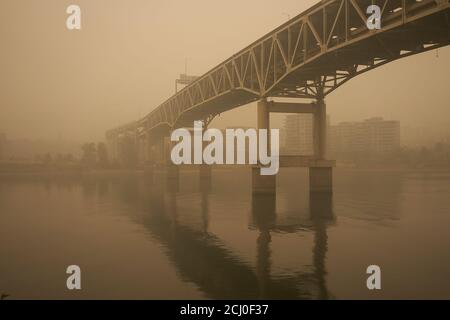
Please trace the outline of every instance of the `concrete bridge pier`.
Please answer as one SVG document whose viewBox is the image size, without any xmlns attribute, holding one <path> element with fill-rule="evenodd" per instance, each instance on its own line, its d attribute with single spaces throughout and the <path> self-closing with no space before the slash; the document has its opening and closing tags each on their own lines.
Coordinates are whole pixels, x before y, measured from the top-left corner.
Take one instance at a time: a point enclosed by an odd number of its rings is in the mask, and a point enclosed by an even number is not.
<svg viewBox="0 0 450 320">
<path fill-rule="evenodd" d="M 327 140 L 327 129 L 326 106 L 325 101 L 320 97 L 316 102 L 312 103 L 288 102 L 278 102 L 272 101 L 268 102 L 265 98 L 259 101 L 257 107 L 257 119 L 258 129 L 265 129 L 270 130 L 270 113 L 312 114 L 313 118 L 313 136 L 314 156 L 280 156 L 280 167 L 307 167 L 309 171 L 309 185 L 311 193 L 332 193 L 332 169 L 335 164 L 335 161 L 326 160 Z M 261 163 L 252 167 L 252 184 L 253 194 L 276 194 L 276 176 L 264 176 L 260 175 Z M 270 144 L 269 136 L 267 140 Z"/>
<path fill-rule="evenodd" d="M 252 193 L 255 195 L 276 195 L 276 175 L 261 175 L 260 166 L 256 165 L 257 166 L 252 166 Z"/>
<path fill-rule="evenodd" d="M 212 185 L 212 165 L 202 164 L 199 167 L 199 172 L 200 186 L 201 190 L 210 190 Z M 202 138 L 206 129 L 207 131 L 207 125 L 205 120 L 204 123 L 202 133 Z M 202 139 L 202 155 L 207 144 Z"/>
<path fill-rule="evenodd" d="M 146 175 L 150 175 L 153 180 L 153 178 L 154 169 L 155 163 L 154 162 L 152 148 L 153 150 L 154 142 L 151 135 L 148 132 L 144 134 L 143 143 L 143 162 L 144 172 Z"/>
<path fill-rule="evenodd" d="M 314 106 L 313 120 L 314 118 L 313 127 L 314 160 L 311 161 L 309 167 L 309 175 L 310 193 L 332 193 L 332 169 L 334 165 L 334 161 L 325 160 L 326 158 L 327 142 L 326 140 L 327 136 L 327 129 L 326 106 L 324 99 L 318 99 Z"/>
<path fill-rule="evenodd" d="M 179 166 L 172 164 L 167 164 L 165 168 L 165 176 L 166 182 L 172 185 L 178 185 L 179 183 Z"/>
<path fill-rule="evenodd" d="M 310 193 L 309 198 L 309 204 L 310 218 L 312 221 L 321 220 L 331 221 L 335 219 L 333 209 L 333 197 L 331 193 Z"/>
<path fill-rule="evenodd" d="M 162 142 L 163 144 L 162 148 L 163 156 L 163 164 L 165 168 L 166 174 L 166 178 L 169 182 L 178 184 L 179 180 L 179 166 L 176 165 L 172 163 L 171 158 L 171 151 L 173 146 L 169 136 L 164 136 Z"/>
<path fill-rule="evenodd" d="M 199 166 L 199 172 L 200 186 L 201 190 L 208 190 L 211 188 L 212 182 L 212 167 L 209 165 L 203 164 Z"/>
<path fill-rule="evenodd" d="M 141 166 L 145 163 L 146 157 L 146 144 L 147 138 L 145 134 L 143 135 L 139 135 L 137 132 L 136 134 L 136 144 L 137 158 L 137 162 L 139 166 Z"/>
<path fill-rule="evenodd" d="M 257 195 L 258 194 L 264 194 L 268 195 L 276 193 L 276 175 L 261 175 L 261 165 L 260 164 L 252 166 L 252 193 Z M 268 143 L 268 150 L 270 150 L 270 138 L 269 134 L 270 124 L 270 116 L 269 107 L 268 103 L 266 99 L 263 99 L 258 102 L 257 107 L 257 125 L 258 129 L 267 129 L 267 133 L 268 135 L 267 139 Z"/>
<path fill-rule="evenodd" d="M 154 178 L 170 187 L 170 189 L 178 189 L 176 187 L 179 183 L 179 167 L 173 164 L 170 158 L 171 146 L 171 141 L 167 135 L 162 135 L 153 138 L 150 143 L 151 147 L 150 165 L 152 168 Z"/>
<path fill-rule="evenodd" d="M 118 144 L 117 140 L 118 140 L 117 134 L 115 134 L 113 135 L 107 136 L 107 146 L 110 160 L 113 162 L 116 162 L 118 157 Z"/>
<path fill-rule="evenodd" d="M 309 175 L 310 193 L 332 193 L 332 167 L 327 164 L 323 166 L 311 166 L 309 169 Z"/>
</svg>

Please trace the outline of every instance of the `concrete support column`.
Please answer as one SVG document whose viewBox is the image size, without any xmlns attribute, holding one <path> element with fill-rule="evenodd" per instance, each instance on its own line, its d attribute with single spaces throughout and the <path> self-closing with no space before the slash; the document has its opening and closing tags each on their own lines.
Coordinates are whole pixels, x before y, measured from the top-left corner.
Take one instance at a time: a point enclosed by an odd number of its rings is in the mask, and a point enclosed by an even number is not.
<svg viewBox="0 0 450 320">
<path fill-rule="evenodd" d="M 150 161 L 149 155 L 150 157 L 150 138 L 149 133 L 145 133 L 144 135 L 143 144 L 143 149 L 144 157 L 143 155 L 144 162 L 145 164 L 149 164 L 149 159 Z"/>
<path fill-rule="evenodd" d="M 261 175 L 260 168 L 261 170 L 260 166 L 253 166 L 252 169 L 252 193 L 255 194 L 275 194 L 276 192 L 276 175 Z"/>
<path fill-rule="evenodd" d="M 142 165 L 144 161 L 143 160 L 143 139 L 139 136 L 137 136 L 136 143 L 137 159 L 137 163 L 138 165 Z"/>
<path fill-rule="evenodd" d="M 326 142 L 327 132 L 326 105 L 324 99 L 318 99 L 316 103 L 314 115 L 314 119 L 313 132 L 314 130 L 313 138 L 315 158 L 318 159 L 326 159 L 327 141 Z"/>
<path fill-rule="evenodd" d="M 333 198 L 331 193 L 310 193 L 309 199 L 310 219 L 314 221 L 321 220 L 329 221 L 334 220 L 333 203 Z"/>
<path fill-rule="evenodd" d="M 316 161 L 310 165 L 309 171 L 310 193 L 332 193 L 332 166 L 326 161 L 327 141 L 326 142 L 327 134 L 326 103 L 323 99 L 319 98 L 316 102 L 314 116 L 314 124 L 313 128 L 314 132 L 313 138 L 314 146 L 314 153 Z"/>
<path fill-rule="evenodd" d="M 174 191 L 178 190 L 179 180 L 179 167 L 171 162 L 170 157 L 170 153 L 171 149 L 168 143 L 170 143 L 166 136 L 159 136 L 151 140 L 153 145 L 151 155 L 152 160 L 151 164 L 153 176 L 158 182 L 161 186 L 165 185 L 169 190 Z"/>
<path fill-rule="evenodd" d="M 212 169 L 210 165 L 203 164 L 199 166 L 199 170 L 200 186 L 201 190 L 208 190 L 211 188 L 212 172 L 211 174 Z"/>
<path fill-rule="evenodd" d="M 165 168 L 166 174 L 166 179 L 170 187 L 175 188 L 174 190 L 178 190 L 179 180 L 179 166 L 174 164 L 171 160 L 171 152 L 173 144 L 174 143 L 170 140 L 170 136 L 164 136 L 162 140 L 162 148 L 163 164 Z"/>
<path fill-rule="evenodd" d="M 157 152 L 158 164 L 163 167 L 166 165 L 165 158 L 165 137 L 163 136 L 159 138 L 158 137 L 157 148 Z"/>
<path fill-rule="evenodd" d="M 200 185 L 201 190 L 209 190 L 211 187 L 212 173 L 212 169 L 211 165 L 203 164 L 202 163 L 199 167 L 199 171 Z M 202 139 L 202 155 L 204 150 L 207 145 Z M 207 129 L 207 125 L 206 127 L 205 123 L 202 132 L 202 136 L 203 138 L 204 133 Z M 193 147 L 194 143 L 192 143 L 192 155 L 193 155 L 195 151 L 194 152 Z M 192 134 L 191 137 L 192 141 L 194 141 L 194 134 Z"/>
<path fill-rule="evenodd" d="M 109 149 L 110 158 L 112 161 L 116 161 L 117 159 L 117 137 L 115 136 L 111 138 L 110 138 L 109 142 L 110 150 Z"/>
<path fill-rule="evenodd" d="M 178 180 L 179 178 L 179 166 L 172 164 L 168 164 L 166 167 L 166 175 L 167 179 L 172 180 Z"/>
<path fill-rule="evenodd" d="M 146 154 L 147 156 L 146 147 L 147 138 L 145 134 L 141 136 L 140 143 L 140 163 L 142 164 L 146 164 Z"/>
<path fill-rule="evenodd" d="M 134 144 L 135 160 L 135 165 L 138 166 L 142 163 L 140 161 L 141 157 L 140 142 L 140 138 L 138 134 L 138 132 L 137 130 L 132 133 L 132 143 Z"/>
<path fill-rule="evenodd" d="M 107 137 L 107 149 L 110 162 L 111 161 L 115 160 L 114 159 L 113 146 L 113 139 Z"/>
<path fill-rule="evenodd" d="M 261 99 L 257 104 L 257 128 L 260 129 L 265 129 L 269 130 L 270 128 L 270 115 L 269 110 L 268 103 L 266 99 Z M 269 135 L 269 131 L 268 133 L 267 140 L 269 144 L 270 142 Z M 270 146 L 268 143 L 268 150 L 270 150 Z"/>
<path fill-rule="evenodd" d="M 309 167 L 309 187 L 311 193 L 332 193 L 332 166 L 326 166 L 322 167 L 319 166 L 315 167 Z"/>
<path fill-rule="evenodd" d="M 164 155 L 165 159 L 164 160 L 166 165 L 173 165 L 172 161 L 171 160 L 171 152 L 173 144 L 169 136 L 166 136 L 164 142 Z"/>
<path fill-rule="evenodd" d="M 252 167 L 252 190 L 253 194 L 276 194 L 276 175 L 261 175 L 260 164 Z M 270 116 L 268 104 L 267 99 L 263 99 L 258 102 L 257 107 L 257 123 L 258 129 L 267 129 L 267 136 L 268 150 L 270 150 L 270 141 L 269 137 L 270 121 Z M 258 160 L 259 158 L 259 150 L 258 152 Z"/>
<path fill-rule="evenodd" d="M 158 159 L 157 140 L 156 138 L 148 133 L 147 136 L 147 160 L 151 165 L 155 166 L 157 163 Z"/>
<path fill-rule="evenodd" d="M 123 156 L 124 152 L 123 151 L 124 145 L 123 140 L 126 138 L 122 135 L 120 136 L 118 136 L 117 141 L 117 145 L 116 143 L 117 149 L 117 160 L 119 164 L 123 165 L 124 161 L 123 160 Z"/>
<path fill-rule="evenodd" d="M 153 182 L 154 176 L 154 163 L 151 158 L 152 156 L 152 147 L 153 143 L 151 135 L 147 132 L 143 135 L 142 141 L 142 145 L 143 159 L 142 159 L 144 166 L 144 174 L 145 174 L 149 177 L 151 182 Z"/>
<path fill-rule="evenodd" d="M 114 150 L 114 159 L 115 161 L 119 161 L 119 137 L 117 136 L 116 135 L 113 142 Z"/>
</svg>

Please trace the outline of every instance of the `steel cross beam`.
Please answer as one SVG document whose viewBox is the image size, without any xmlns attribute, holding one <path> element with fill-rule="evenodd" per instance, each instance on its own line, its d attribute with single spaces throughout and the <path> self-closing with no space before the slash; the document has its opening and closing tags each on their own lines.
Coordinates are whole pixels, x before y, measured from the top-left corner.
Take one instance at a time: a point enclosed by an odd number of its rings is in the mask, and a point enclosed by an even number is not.
<svg viewBox="0 0 450 320">
<path fill-rule="evenodd" d="M 310 114 L 315 113 L 316 109 L 314 106 L 314 103 L 289 103 L 281 102 L 269 101 L 268 104 L 268 111 L 271 113 L 306 113 Z"/>
</svg>

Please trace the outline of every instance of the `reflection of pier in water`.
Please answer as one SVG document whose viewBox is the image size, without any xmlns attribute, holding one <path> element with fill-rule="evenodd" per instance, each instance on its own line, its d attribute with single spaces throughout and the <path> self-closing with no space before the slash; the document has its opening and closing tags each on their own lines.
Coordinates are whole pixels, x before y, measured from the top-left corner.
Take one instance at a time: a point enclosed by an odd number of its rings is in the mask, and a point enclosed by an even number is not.
<svg viewBox="0 0 450 320">
<path fill-rule="evenodd" d="M 130 216 L 133 221 L 144 226 L 150 235 L 160 242 L 171 262 L 183 278 L 197 286 L 206 297 L 217 298 L 329 298 L 326 282 L 327 227 L 334 222 L 333 212 L 337 212 L 341 221 L 352 219 L 365 220 L 388 226 L 394 220 L 401 218 L 403 192 L 409 188 L 408 179 L 401 173 L 373 174 L 369 172 L 336 170 L 336 187 L 332 205 L 330 197 L 299 192 L 299 188 L 291 188 L 294 182 L 297 186 L 307 179 L 297 170 L 282 170 L 280 180 L 285 179 L 277 191 L 277 210 L 273 198 L 260 196 L 251 203 L 250 174 L 236 169 L 238 173 L 218 169 L 213 176 L 213 193 L 208 187 L 200 188 L 197 179 L 187 179 L 188 173 L 182 174 L 183 180 L 179 191 L 175 188 L 164 191 L 165 187 L 156 182 L 152 185 L 139 174 L 68 176 L 39 176 L 3 177 L 0 182 L 0 189 L 22 184 L 36 185 L 36 190 L 56 194 L 59 189 L 72 192 L 76 195 L 81 192 L 80 196 L 88 208 L 99 203 L 121 208 L 123 213 Z M 238 220 L 258 235 L 254 252 L 256 264 L 247 262 L 247 257 L 239 255 L 219 234 L 212 232 L 219 219 L 215 212 L 239 208 L 232 220 L 243 212 L 243 219 Z M 314 245 L 312 249 L 312 268 L 308 265 L 294 266 L 294 272 L 279 272 L 276 255 L 278 251 L 271 252 L 283 238 L 273 234 L 280 233 L 297 233 L 305 231 L 314 236 Z M 303 239 L 293 239 L 295 243 L 290 240 L 285 252 L 297 253 L 310 249 L 310 245 L 305 249 Z M 230 200 L 238 205 L 228 204 Z M 0 198 L 6 196 L 0 192 Z"/>
<path fill-rule="evenodd" d="M 177 208 L 178 186 L 166 185 L 162 188 L 161 184 L 146 185 L 132 179 L 121 185 L 117 193 L 130 202 L 143 204 L 144 215 L 133 217 L 149 231 L 150 235 L 165 246 L 165 252 L 184 279 L 195 284 L 208 298 L 225 299 L 252 299 L 256 298 L 271 299 L 318 298 L 325 299 L 329 297 L 325 279 L 325 258 L 327 247 L 327 224 L 333 219 L 331 195 L 312 195 L 310 199 L 310 217 L 289 225 L 277 225 L 274 198 L 261 196 L 253 201 L 250 227 L 259 231 L 257 242 L 257 256 L 255 268 L 228 249 L 218 237 L 208 232 L 209 210 L 209 184 L 201 184 L 197 194 L 201 201 L 201 211 L 202 227 L 198 229 L 179 222 Z M 297 232 L 301 229 L 314 231 L 313 270 L 305 272 L 299 271 L 290 276 L 274 277 L 271 273 L 271 252 L 270 245 L 272 232 Z M 139 199 L 132 199 L 136 194 L 140 194 Z"/>
</svg>

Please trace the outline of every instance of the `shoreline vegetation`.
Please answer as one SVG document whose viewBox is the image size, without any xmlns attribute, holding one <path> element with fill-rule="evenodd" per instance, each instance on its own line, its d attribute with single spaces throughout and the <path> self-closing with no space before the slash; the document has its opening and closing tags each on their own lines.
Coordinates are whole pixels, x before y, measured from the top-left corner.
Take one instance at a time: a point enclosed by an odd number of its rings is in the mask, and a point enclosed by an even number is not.
<svg viewBox="0 0 450 320">
<path fill-rule="evenodd" d="M 145 164 L 140 163 L 135 144 L 130 140 L 125 139 L 118 147 L 116 158 L 112 159 L 104 142 L 88 142 L 80 146 L 81 155 L 55 153 L 38 154 L 31 158 L 22 158 L 14 156 L 0 158 L 0 177 L 27 176 L 102 176 L 137 173 L 143 173 L 153 170 L 161 170 L 164 166 L 151 166 L 149 162 Z M 408 173 L 450 173 L 450 143 L 439 143 L 428 147 L 416 148 L 405 147 L 391 152 L 374 154 L 362 153 L 344 153 L 340 154 L 330 153 L 327 157 L 331 159 L 336 159 L 336 169 L 340 171 L 371 171 L 388 173 L 393 172 Z M 232 170 L 238 168 L 249 167 L 253 165 L 223 164 L 225 165 L 211 165 L 216 170 Z M 183 170 L 198 170 L 198 165 L 193 164 L 189 165 L 183 164 L 179 167 Z M 283 151 L 279 156 L 290 156 Z"/>
</svg>

